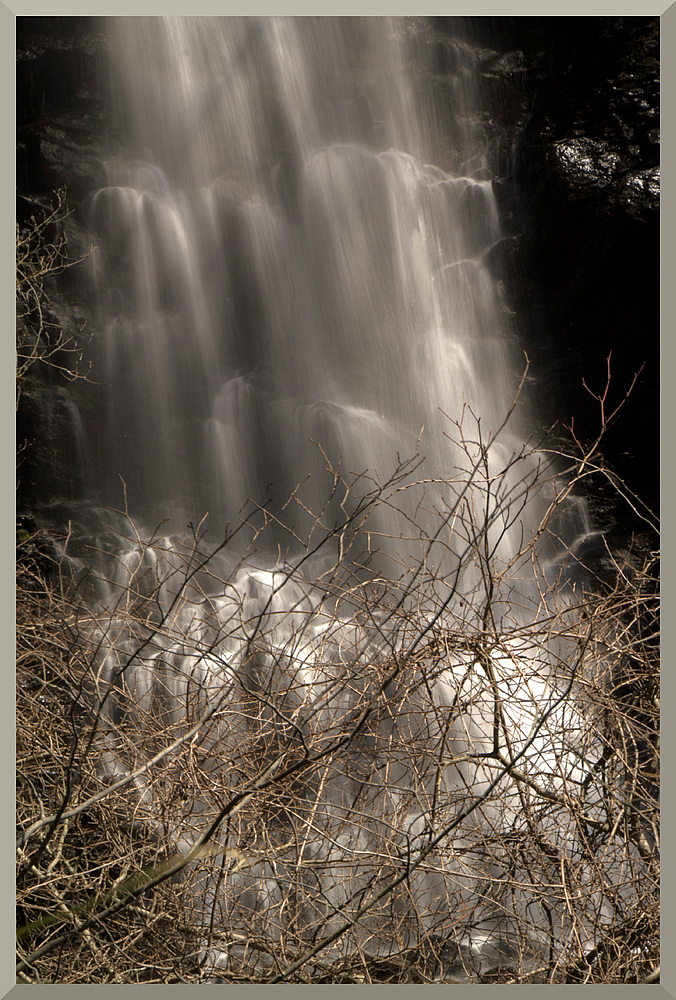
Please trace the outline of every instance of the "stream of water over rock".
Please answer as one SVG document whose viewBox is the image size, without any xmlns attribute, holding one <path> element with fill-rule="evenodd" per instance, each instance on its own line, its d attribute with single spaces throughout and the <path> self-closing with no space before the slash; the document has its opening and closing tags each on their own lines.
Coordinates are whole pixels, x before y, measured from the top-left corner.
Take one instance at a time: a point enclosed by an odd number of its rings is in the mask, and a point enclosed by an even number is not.
<svg viewBox="0 0 676 1000">
<path fill-rule="evenodd" d="M 399 561 L 421 554 L 398 539 L 433 532 L 436 512 L 447 508 L 448 480 L 463 482 L 479 450 L 473 443 L 463 452 L 450 421 L 463 420 L 467 438 L 474 442 L 478 417 L 486 444 L 509 412 L 525 361 L 510 325 L 508 302 L 484 263 L 501 234 L 486 141 L 481 134 L 470 53 L 458 43 L 453 105 L 443 124 L 443 151 L 423 25 L 375 19 L 186 19 L 116 23 L 119 100 L 129 147 L 105 166 L 106 185 L 92 194 L 88 213 L 97 251 L 92 261 L 98 327 L 102 330 L 100 380 L 111 387 L 107 411 L 92 430 L 101 457 L 91 483 L 107 503 L 121 495 L 120 476 L 135 514 L 197 522 L 208 511 L 212 539 L 237 522 L 248 499 L 277 510 L 294 491 L 313 514 L 303 515 L 299 503 L 287 509 L 284 522 L 303 543 L 332 482 L 327 464 L 349 478 L 362 474 L 384 484 L 403 461 L 420 453 L 427 496 L 413 490 L 369 521 L 380 551 Z M 503 468 L 530 431 L 517 414 L 490 450 L 491 473 Z M 521 545 L 521 523 L 501 533 L 500 552 L 508 559 Z M 270 544 L 294 555 L 299 541 L 279 527 L 268 532 Z M 505 481 L 506 491 L 527 474 L 523 463 Z"/>
<path fill-rule="evenodd" d="M 484 830 L 518 826 L 517 793 L 490 797 L 496 770 L 479 756 L 492 748 L 496 684 L 481 674 L 470 642 L 492 602 L 492 657 L 516 752 L 527 745 L 532 768 L 569 780 L 582 760 L 560 741 L 587 730 L 551 675 L 565 656 L 557 642 L 535 641 L 516 627 L 546 617 L 540 596 L 547 573 L 518 558 L 547 510 L 537 455 L 529 451 L 527 405 L 520 399 L 507 423 L 524 365 L 505 290 L 493 279 L 485 258 L 502 237 L 471 51 L 458 40 L 442 116 L 427 25 L 417 19 L 113 18 L 117 105 L 125 145 L 104 165 L 106 182 L 90 194 L 86 214 L 96 252 L 89 261 L 90 296 L 96 321 L 96 374 L 105 404 L 84 429 L 82 474 L 93 499 L 88 536 L 69 541 L 73 568 L 85 577 L 100 618 L 92 630 L 99 698 L 106 692 L 104 770 L 114 779 L 152 753 L 144 740 L 155 724 L 174 736 L 200 719 L 201 780 L 182 775 L 183 796 L 165 831 L 180 851 L 189 852 L 232 792 L 260 775 L 278 750 L 319 753 L 349 730 L 383 687 L 389 699 L 338 755 L 321 757 L 308 778 L 244 822 L 232 815 L 219 834 L 220 853 L 195 896 L 198 919 L 245 936 L 208 949 L 209 960 L 223 968 L 270 963 L 262 944 L 252 959 L 250 940 L 282 944 L 289 932 L 308 944 L 350 922 L 371 892 L 422 852 L 472 797 L 487 792 L 486 802 L 404 881 L 341 935 L 328 953 L 386 955 L 426 938 L 450 943 L 460 978 L 527 947 L 515 925 L 531 918 L 532 898 L 505 900 L 501 864 L 492 854 Z M 430 623 L 461 636 L 453 649 L 428 653 L 425 682 L 388 674 L 402 650 L 423 653 Z M 477 551 L 498 567 L 512 565 L 503 606 Z M 140 806 L 152 817 L 158 788 L 145 776 L 135 781 Z M 582 507 L 553 533 L 588 531 Z M 556 546 L 541 546 L 543 564 L 557 564 Z M 556 703 L 544 732 L 537 721 Z"/>
</svg>

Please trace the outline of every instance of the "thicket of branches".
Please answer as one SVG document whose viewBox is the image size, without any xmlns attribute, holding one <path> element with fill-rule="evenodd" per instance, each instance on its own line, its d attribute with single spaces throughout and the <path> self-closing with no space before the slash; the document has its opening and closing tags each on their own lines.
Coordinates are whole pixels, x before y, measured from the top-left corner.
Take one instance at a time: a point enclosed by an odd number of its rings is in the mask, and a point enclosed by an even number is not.
<svg viewBox="0 0 676 1000">
<path fill-rule="evenodd" d="M 16 374 L 16 405 L 18 410 L 22 387 L 28 374 L 38 362 L 55 368 L 67 379 L 87 378 L 88 366 L 84 361 L 83 353 L 87 340 L 82 336 L 83 329 L 76 334 L 71 331 L 66 332 L 50 306 L 51 282 L 66 270 L 82 262 L 92 251 L 80 257 L 73 257 L 70 252 L 64 223 L 69 214 L 65 189 L 59 189 L 54 194 L 48 206 L 36 212 L 25 222 L 16 226 L 16 299 L 17 321 L 16 348 L 17 357 Z"/>
<path fill-rule="evenodd" d="M 657 586 L 654 552 L 608 550 L 573 581 L 574 554 L 563 549 L 543 566 L 543 540 L 556 537 L 577 483 L 608 471 L 599 460 L 601 436 L 611 419 L 608 384 L 599 396 L 602 432 L 596 442 L 569 455 L 566 475 L 545 474 L 546 452 L 513 454 L 496 473 L 487 460 L 493 446 L 461 424 L 448 427 L 473 468 L 462 487 L 451 483 L 435 532 L 420 538 L 420 558 L 397 577 L 358 571 L 369 517 L 415 482 L 415 466 L 404 463 L 384 486 L 347 480 L 327 462 L 343 519 L 329 524 L 319 510 L 303 556 L 266 574 L 249 566 L 266 530 L 285 513 L 264 511 L 247 519 L 250 543 L 237 551 L 237 531 L 214 552 L 196 528 L 190 541 L 141 534 L 125 512 L 109 513 L 118 540 L 87 557 L 86 542 L 36 533 L 18 548 L 18 980 L 35 983 L 169 983 L 194 982 L 406 983 L 410 982 L 653 983 L 659 975 L 659 717 Z M 506 564 L 499 561 L 499 542 L 535 501 L 541 504 L 541 527 Z M 640 502 L 614 480 L 613 484 L 638 511 Z"/>
</svg>

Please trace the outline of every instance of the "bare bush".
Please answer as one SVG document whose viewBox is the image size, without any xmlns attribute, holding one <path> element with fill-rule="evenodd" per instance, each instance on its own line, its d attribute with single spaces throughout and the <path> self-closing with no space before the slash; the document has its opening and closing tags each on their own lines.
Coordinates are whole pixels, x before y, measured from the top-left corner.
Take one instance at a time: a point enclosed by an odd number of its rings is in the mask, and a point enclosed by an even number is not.
<svg viewBox="0 0 676 1000">
<path fill-rule="evenodd" d="M 78 335 L 65 331 L 50 307 L 49 286 L 51 281 L 66 270 L 82 262 L 93 252 L 91 248 L 83 257 L 72 257 L 69 251 L 67 236 L 63 225 L 69 214 L 64 190 L 57 190 L 50 205 L 32 216 L 25 225 L 16 225 L 16 283 L 17 327 L 16 404 L 18 409 L 22 386 L 28 373 L 38 361 L 56 368 L 68 379 L 87 378 L 89 367 L 83 356 L 86 340 Z"/>
<path fill-rule="evenodd" d="M 199 527 L 190 539 L 144 534 L 125 513 L 109 512 L 118 542 L 87 557 L 86 546 L 66 537 L 54 551 L 52 573 L 20 562 L 19 705 L 19 978 L 31 982 L 408 982 L 617 983 L 654 981 L 659 973 L 658 692 L 656 586 L 651 558 L 606 551 L 601 583 L 563 543 L 575 482 L 595 464 L 598 441 L 574 460 L 566 476 L 555 476 L 545 452 L 524 450 L 495 465 L 493 447 L 467 415 L 450 429 L 468 458 L 462 483 L 450 482 L 433 530 L 402 539 L 399 575 L 379 572 L 368 524 L 381 505 L 394 506 L 416 480 L 416 462 L 403 464 L 385 485 L 346 480 L 327 460 L 343 519 L 331 524 L 323 507 L 301 555 L 266 569 L 256 563 L 257 546 L 281 512 L 254 510 L 243 526 L 250 540 L 242 552 L 230 538 L 209 548 Z M 522 515 L 537 504 L 542 514 L 535 540 L 526 535 Z"/>
</svg>

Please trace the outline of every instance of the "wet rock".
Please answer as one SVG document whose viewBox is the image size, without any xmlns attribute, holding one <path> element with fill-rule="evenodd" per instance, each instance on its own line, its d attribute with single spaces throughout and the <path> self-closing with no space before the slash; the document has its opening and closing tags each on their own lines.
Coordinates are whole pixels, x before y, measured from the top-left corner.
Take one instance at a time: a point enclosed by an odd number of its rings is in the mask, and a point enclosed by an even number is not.
<svg viewBox="0 0 676 1000">
<path fill-rule="evenodd" d="M 622 164 L 621 154 L 604 142 L 587 138 L 578 138 L 552 143 L 553 169 L 558 170 L 571 189 L 571 196 L 587 195 L 591 188 L 604 187 L 612 183 Z"/>
<path fill-rule="evenodd" d="M 660 166 L 654 166 L 643 170 L 631 171 L 623 178 L 621 184 L 614 193 L 615 198 L 632 216 L 641 216 L 647 213 L 658 212 L 660 203 Z"/>
<path fill-rule="evenodd" d="M 97 169 L 101 151 L 95 147 L 95 136 L 107 135 L 102 127 L 109 117 L 104 96 L 105 63 L 107 46 L 100 19 L 95 17 L 18 17 L 17 22 L 17 181 L 20 192 L 39 195 L 67 185 L 74 203 L 85 188 L 86 177 Z"/>
<path fill-rule="evenodd" d="M 599 405 L 583 384 L 602 386 L 611 354 L 612 393 L 618 403 L 644 365 L 619 422 L 609 430 L 603 442 L 604 454 L 620 477 L 655 510 L 659 500 L 657 412 L 659 393 L 659 18 L 588 17 L 538 18 L 468 19 L 467 33 L 481 50 L 492 49 L 495 55 L 482 61 L 483 99 L 495 126 L 496 190 L 507 230 L 519 239 L 499 259 L 531 362 L 534 401 L 544 427 L 558 418 L 567 424 L 574 415 L 576 429 L 583 440 L 593 440 L 599 430 Z M 631 511 L 615 509 L 615 517 L 632 520 Z"/>
</svg>

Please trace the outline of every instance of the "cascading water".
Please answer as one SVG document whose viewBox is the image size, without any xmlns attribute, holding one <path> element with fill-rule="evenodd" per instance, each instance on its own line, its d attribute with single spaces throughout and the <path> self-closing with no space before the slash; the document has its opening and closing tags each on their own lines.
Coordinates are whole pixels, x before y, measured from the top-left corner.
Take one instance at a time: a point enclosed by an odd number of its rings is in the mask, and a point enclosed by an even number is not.
<svg viewBox="0 0 676 1000">
<path fill-rule="evenodd" d="M 129 153 L 106 165 L 107 185 L 92 195 L 89 216 L 99 250 L 93 259 L 100 328 L 105 329 L 101 381 L 110 386 L 108 411 L 91 431 L 105 460 L 93 483 L 106 502 L 119 495 L 122 476 L 134 512 L 160 520 L 172 510 L 183 524 L 209 514 L 209 536 L 218 538 L 251 498 L 276 509 L 302 484 L 299 496 L 313 512 L 322 508 L 330 481 L 327 460 L 348 476 L 366 472 L 383 482 L 421 446 L 425 480 L 461 478 L 468 472 L 468 457 L 449 443 L 450 423 L 465 408 L 480 417 L 486 432 L 495 431 L 509 410 L 523 362 L 509 341 L 502 295 L 484 265 L 484 256 L 502 236 L 487 165 L 478 153 L 471 123 L 470 67 L 459 69 L 456 152 L 446 169 L 428 165 L 422 106 L 407 64 L 425 53 L 382 22 L 188 19 L 157 24 L 121 21 L 117 26 L 120 80 L 129 122 Z M 385 538 L 412 535 L 408 518 L 415 513 L 416 532 L 431 528 L 412 493 L 401 501 L 402 517 L 380 511 L 368 526 L 380 536 L 377 548 L 405 561 L 404 545 Z M 496 464 L 520 446 L 517 420 L 491 452 Z M 297 507 L 286 516 L 303 541 L 312 522 Z M 443 489 L 429 485 L 425 505 L 435 511 L 444 507 Z M 269 541 L 294 555 L 294 539 L 273 529 Z M 501 541 L 507 557 L 520 539 L 519 525 Z"/>
<path fill-rule="evenodd" d="M 513 561 L 540 523 L 547 503 L 537 492 L 537 460 L 522 447 L 529 430 L 520 403 L 505 428 L 523 367 L 504 296 L 485 263 L 501 232 L 488 159 L 477 126 L 471 53 L 457 43 L 453 121 L 441 123 L 429 88 L 427 28 L 415 19 L 115 18 L 112 31 L 126 148 L 105 164 L 106 182 L 89 198 L 88 215 L 97 250 L 89 264 L 97 330 L 97 392 L 106 405 L 85 428 L 89 441 L 83 475 L 92 503 L 120 508 L 122 492 L 138 538 L 111 511 L 91 530 L 89 559 L 93 602 L 110 617 L 92 631 L 98 673 L 92 687 L 105 702 L 108 722 L 102 768 L 115 778 L 143 757 L 141 729 L 160 719 L 172 736 L 206 713 L 198 748 L 206 778 L 164 832 L 188 853 L 228 796 L 264 771 L 280 748 L 316 754 L 354 725 L 383 685 L 390 698 L 335 758 L 328 756 L 288 795 L 238 829 L 233 812 L 193 902 L 198 920 L 279 944 L 291 932 L 307 944 L 344 926 L 327 955 L 388 955 L 425 938 L 446 942 L 465 977 L 540 944 L 514 928 L 535 923 L 528 894 L 506 899 L 502 864 L 486 845 L 485 828 L 518 826 L 519 798 L 499 785 L 490 760 L 498 692 L 520 767 L 557 775 L 552 787 L 581 773 L 587 728 L 551 678 L 560 649 L 505 630 L 529 615 L 528 600 L 544 583 L 517 563 L 508 579 L 520 601 L 492 625 L 505 631 L 481 673 L 469 630 L 486 621 L 486 582 L 470 552 L 471 524 L 490 524 L 483 549 L 502 567 Z M 468 633 L 443 660 L 433 652 L 423 688 L 391 668 L 410 640 L 414 608 L 419 648 L 427 643 L 424 623 L 467 622 Z M 265 966 L 267 952 L 228 941 L 207 951 L 216 967 Z M 409 877 L 362 914 L 363 901 L 415 857 Z M 385 492 L 350 525 L 352 554 L 346 556 L 341 525 L 380 487 Z M 152 818 L 156 789 L 145 776 L 135 780 L 140 803 Z M 220 543 L 252 503 L 258 514 L 223 547 Z M 188 524 L 207 526 L 191 563 Z M 454 827 L 469 798 L 484 794 L 485 802 Z M 131 615 L 142 599 L 154 598 L 143 622 Z M 359 603 L 376 576 L 378 604 Z M 357 582 L 326 572 L 333 560 Z M 560 741 L 580 729 L 574 754 Z"/>
</svg>

